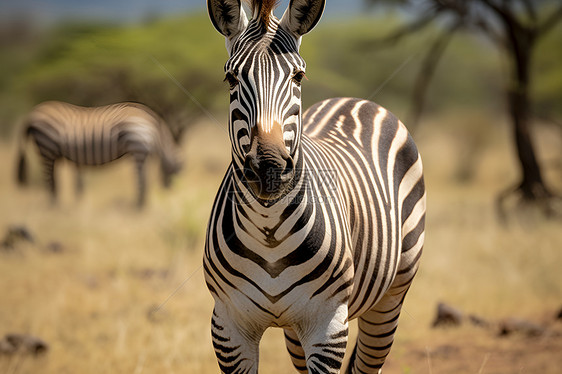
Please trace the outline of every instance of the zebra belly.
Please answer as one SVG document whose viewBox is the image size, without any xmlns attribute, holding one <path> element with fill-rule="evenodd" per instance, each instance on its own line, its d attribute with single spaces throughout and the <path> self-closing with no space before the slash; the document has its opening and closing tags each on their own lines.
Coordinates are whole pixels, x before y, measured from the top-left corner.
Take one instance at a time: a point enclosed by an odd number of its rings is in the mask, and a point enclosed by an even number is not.
<svg viewBox="0 0 562 374">
<path fill-rule="evenodd" d="M 310 315 L 327 314 L 335 314 L 338 307 L 345 304 L 340 300 L 322 296 L 310 297 L 316 289 L 310 286 L 303 286 L 277 300 L 273 300 L 265 297 L 262 292 L 251 288 L 231 289 L 228 292 L 228 304 L 227 308 L 232 316 L 236 316 L 234 319 L 241 321 L 249 328 L 253 327 L 263 332 L 270 327 L 276 327 L 296 329 L 300 326 L 313 324 L 313 321 L 308 321 Z M 219 297 L 214 300 L 217 302 L 223 302 L 223 297 Z"/>
<path fill-rule="evenodd" d="M 79 165 L 92 166 L 97 166 L 105 164 L 115 160 L 121 157 L 125 154 L 124 150 L 119 145 L 117 139 L 90 139 L 85 137 L 81 139 L 72 139 L 68 140 L 62 149 L 62 156 L 67 159 Z"/>
<path fill-rule="evenodd" d="M 212 249 L 207 253 L 212 254 L 205 258 L 205 272 L 207 284 L 216 301 L 224 301 L 234 314 L 239 314 L 242 320 L 247 316 L 261 327 L 292 327 L 296 323 L 303 320 L 314 310 L 335 310 L 338 306 L 346 303 L 350 292 L 345 292 L 333 298 L 333 294 L 353 277 L 352 268 L 342 271 L 345 261 L 331 261 L 331 257 L 324 253 L 320 253 L 308 263 L 297 266 L 288 267 L 278 275 L 274 276 L 270 275 L 267 270 L 249 260 L 241 259 L 224 249 L 219 249 L 220 254 Z M 224 262 L 228 262 L 230 277 L 224 279 L 225 269 L 221 269 Z M 328 262 L 330 262 L 320 274 L 314 274 Z M 342 273 L 337 280 L 334 274 Z M 222 271 L 223 277 L 218 274 Z"/>
</svg>

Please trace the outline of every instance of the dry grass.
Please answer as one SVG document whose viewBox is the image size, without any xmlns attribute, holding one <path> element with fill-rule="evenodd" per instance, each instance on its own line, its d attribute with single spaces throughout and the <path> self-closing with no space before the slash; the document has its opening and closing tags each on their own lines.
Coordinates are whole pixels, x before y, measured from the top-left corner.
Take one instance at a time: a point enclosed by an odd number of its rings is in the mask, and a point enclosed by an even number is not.
<svg viewBox="0 0 562 374">
<path fill-rule="evenodd" d="M 60 171 L 62 201 L 58 207 L 51 207 L 40 181 L 38 166 L 34 167 L 31 187 L 19 190 L 15 185 L 13 175 L 15 149 L 12 144 L 0 145 L 0 193 L 0 235 L 11 225 L 25 225 L 35 237 L 35 244 L 21 243 L 14 251 L 0 253 L 0 335 L 11 332 L 29 333 L 41 337 L 51 346 L 46 356 L 0 356 L 0 373 L 214 373 L 218 372 L 210 340 L 209 324 L 213 301 L 205 288 L 201 267 L 204 232 L 214 195 L 229 159 L 228 135 L 212 123 L 189 131 L 184 145 L 186 168 L 169 192 L 157 184 L 154 164 L 147 209 L 139 213 L 134 209 L 135 191 L 133 166 L 125 161 L 103 170 L 90 171 L 85 179 L 85 194 L 79 202 L 73 195 L 72 168 L 64 164 Z M 437 301 L 444 300 L 464 310 L 495 320 L 512 315 L 543 321 L 561 305 L 562 285 L 560 276 L 562 231 L 559 223 L 525 215 L 514 218 L 508 229 L 498 226 L 492 208 L 494 194 L 516 178 L 505 128 L 491 128 L 492 139 L 477 147 L 478 157 L 469 157 L 476 165 L 472 181 L 461 184 L 454 179 L 466 156 L 457 152 L 468 135 L 462 129 L 426 124 L 416 135 L 425 161 L 429 199 L 427 242 L 421 270 L 409 294 L 386 373 L 472 373 L 555 372 L 562 366 L 560 337 L 529 340 L 522 337 L 499 339 L 492 333 L 469 327 L 446 331 L 429 329 Z M 292 372 L 279 330 L 268 331 L 261 345 L 261 372 L 269 374 Z M 562 148 L 559 139 L 548 134 L 541 141 L 541 158 L 555 159 Z M 61 243 L 61 253 L 50 253 L 46 248 L 53 242 Z M 551 183 L 561 185 L 560 174 L 549 174 Z M 165 302 L 156 313 L 150 311 Z"/>
</svg>

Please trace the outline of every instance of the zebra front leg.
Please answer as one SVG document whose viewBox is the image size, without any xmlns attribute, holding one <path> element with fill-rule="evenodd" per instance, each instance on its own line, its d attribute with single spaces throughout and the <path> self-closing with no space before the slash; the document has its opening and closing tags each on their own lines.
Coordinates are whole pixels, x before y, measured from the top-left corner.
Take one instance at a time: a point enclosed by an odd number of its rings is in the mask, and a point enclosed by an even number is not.
<svg viewBox="0 0 562 374">
<path fill-rule="evenodd" d="M 305 355 L 304 350 L 300 342 L 296 333 L 292 329 L 284 329 L 285 340 L 286 346 L 291 358 L 293 364 L 295 368 L 299 373 L 304 374 L 308 373 L 306 365 L 306 359 Z"/>
<path fill-rule="evenodd" d="M 227 312 L 226 307 L 216 303 L 213 313 L 211 324 L 212 341 L 221 372 L 226 373 L 255 374 L 258 372 L 259 351 L 259 341 L 264 332 L 243 330 L 238 322 L 232 319 L 232 314 Z"/>
<path fill-rule="evenodd" d="M 308 372 L 318 374 L 322 373 L 329 374 L 335 374 L 339 373 L 345 353 L 348 337 L 347 305 L 343 304 L 338 307 L 335 314 L 322 316 L 322 314 L 325 310 L 320 310 L 316 313 L 310 312 L 309 315 L 314 321 L 309 320 L 310 325 L 301 325 L 296 331 L 305 353 L 306 361 L 306 365 Z"/>
<path fill-rule="evenodd" d="M 83 178 L 82 168 L 78 165 L 76 165 L 76 176 L 75 185 L 76 197 L 81 198 L 83 194 L 84 187 Z"/>
<path fill-rule="evenodd" d="M 145 167 L 146 155 L 135 155 L 135 163 L 137 171 L 138 193 L 137 208 L 141 209 L 145 205 L 146 199 L 146 176 Z"/>
<path fill-rule="evenodd" d="M 57 188 L 55 178 L 55 172 L 54 168 L 55 164 L 55 160 L 51 158 L 45 157 L 43 156 L 42 160 L 43 162 L 43 166 L 44 176 L 50 196 L 52 205 L 55 205 L 57 201 Z"/>
</svg>

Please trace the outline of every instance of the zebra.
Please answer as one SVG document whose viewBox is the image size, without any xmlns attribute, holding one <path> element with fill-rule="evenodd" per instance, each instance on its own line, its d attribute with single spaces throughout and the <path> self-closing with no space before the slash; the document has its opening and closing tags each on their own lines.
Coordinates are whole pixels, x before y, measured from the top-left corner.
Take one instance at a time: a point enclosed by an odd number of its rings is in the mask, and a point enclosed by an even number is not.
<svg viewBox="0 0 562 374">
<path fill-rule="evenodd" d="M 77 165 L 77 191 L 81 194 L 83 186 L 80 168 L 84 166 L 99 166 L 118 159 L 128 154 L 132 155 L 136 164 L 138 188 L 137 207 L 143 207 L 146 199 L 146 186 L 145 161 L 150 154 L 159 155 L 163 186 L 170 187 L 172 175 L 178 173 L 182 166 L 179 156 L 179 150 L 167 125 L 158 115 L 145 105 L 138 103 L 126 102 L 98 107 L 84 107 L 58 101 L 48 101 L 35 106 L 25 119 L 19 145 L 19 156 L 17 178 L 20 185 L 27 184 L 25 151 L 28 137 L 32 138 L 37 146 L 41 157 L 46 181 L 53 203 L 57 198 L 57 192 L 54 169 L 56 161 L 64 158 Z"/>
<path fill-rule="evenodd" d="M 419 265 L 425 234 L 426 195 L 420 154 L 405 126 L 387 110 L 370 101 L 352 98 L 333 98 L 317 103 L 302 114 L 301 84 L 305 77 L 305 62 L 299 54 L 301 38 L 317 24 L 325 7 L 325 0 L 292 0 L 280 20 L 272 14 L 277 2 L 272 0 L 250 2 L 251 19 L 239 0 L 207 0 L 208 12 L 213 25 L 225 38 L 229 57 L 224 68 L 230 94 L 229 131 L 232 159 L 215 198 L 208 223 L 203 263 L 206 284 L 214 300 L 211 322 L 211 338 L 220 369 L 225 373 L 256 373 L 258 369 L 259 341 L 267 327 L 283 328 L 286 346 L 295 369 L 300 373 L 340 373 L 347 344 L 349 320 L 358 318 L 358 337 L 346 373 L 380 373 L 393 342 L 403 301 Z"/>
</svg>

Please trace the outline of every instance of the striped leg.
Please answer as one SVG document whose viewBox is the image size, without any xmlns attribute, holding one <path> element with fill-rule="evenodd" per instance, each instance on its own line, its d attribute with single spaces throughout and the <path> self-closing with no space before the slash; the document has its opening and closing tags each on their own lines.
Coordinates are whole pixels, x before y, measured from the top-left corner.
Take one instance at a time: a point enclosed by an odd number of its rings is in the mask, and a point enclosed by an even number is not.
<svg viewBox="0 0 562 374">
<path fill-rule="evenodd" d="M 146 154 L 135 154 L 134 158 L 137 172 L 138 190 L 138 195 L 137 206 L 139 209 L 143 207 L 145 203 L 146 199 L 146 178 L 145 163 L 147 156 Z"/>
<path fill-rule="evenodd" d="M 75 184 L 76 196 L 80 198 L 82 197 L 84 188 L 83 177 L 82 169 L 78 164 L 76 167 L 76 177 Z"/>
<path fill-rule="evenodd" d="M 391 287 L 374 308 L 361 316 L 358 321 L 359 334 L 347 373 L 382 373 L 382 367 L 394 341 L 394 335 L 398 325 L 398 321 L 403 301 L 415 274 L 417 270 L 419 257 L 413 258 L 408 257 L 409 253 L 407 252 L 402 255 L 402 265 Z"/>
<path fill-rule="evenodd" d="M 55 176 L 54 172 L 55 160 L 51 158 L 43 157 L 42 158 L 44 176 L 49 192 L 51 196 L 51 201 L 54 205 L 57 200 L 57 190 Z"/>
<path fill-rule="evenodd" d="M 291 329 L 285 329 L 284 331 L 286 346 L 289 353 L 294 366 L 299 373 L 304 374 L 308 373 L 306 366 L 306 360 L 304 350 L 295 332 Z"/>
<path fill-rule="evenodd" d="M 400 295 L 396 295 L 386 294 L 374 308 L 360 317 L 358 321 L 359 332 L 357 342 L 350 362 L 350 366 L 347 372 L 355 374 L 362 373 L 382 373 L 382 367 L 393 343 L 394 335 L 397 327 L 403 299 L 406 293 L 405 291 Z"/>
<path fill-rule="evenodd" d="M 212 341 L 221 371 L 225 373 L 256 374 L 258 370 L 259 350 L 259 342 L 261 334 L 242 332 L 237 324 L 230 317 L 225 307 L 216 303 L 211 323 Z"/>
<path fill-rule="evenodd" d="M 344 357 L 347 344 L 348 336 L 347 305 L 341 304 L 332 316 L 328 314 L 324 316 L 314 314 L 314 321 L 309 320 L 304 331 L 296 331 L 305 353 L 308 372 L 312 374 L 333 374 L 340 373 L 342 362 Z"/>
<path fill-rule="evenodd" d="M 424 241 L 424 229 L 425 215 L 420 215 L 415 225 L 409 225 L 406 229 L 407 234 L 404 238 L 402 244 L 402 251 L 400 259 L 400 266 L 391 287 L 373 309 L 361 316 L 358 321 L 359 334 L 355 348 L 348 368 L 347 373 L 381 373 L 383 365 L 392 345 L 403 301 L 408 290 L 418 269 Z"/>
</svg>

